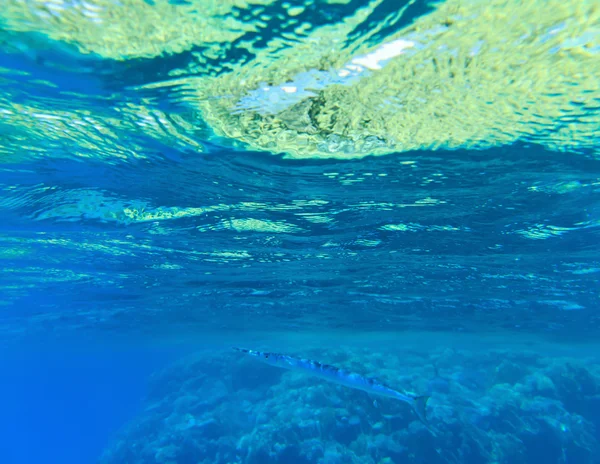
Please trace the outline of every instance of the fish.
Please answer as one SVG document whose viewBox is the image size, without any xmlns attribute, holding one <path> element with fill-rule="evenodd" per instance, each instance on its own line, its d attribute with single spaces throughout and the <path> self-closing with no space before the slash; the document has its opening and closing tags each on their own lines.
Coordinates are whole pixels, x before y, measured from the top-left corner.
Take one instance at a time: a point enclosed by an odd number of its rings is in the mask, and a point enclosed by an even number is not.
<svg viewBox="0 0 600 464">
<path fill-rule="evenodd" d="M 396 399 L 408 403 L 416 414 L 420 421 L 427 425 L 426 410 L 429 396 L 425 395 L 419 396 L 401 392 L 387 386 L 376 379 L 363 376 L 357 373 L 342 369 L 332 365 L 324 364 L 311 360 L 275 353 L 257 351 L 243 348 L 233 347 L 234 350 L 243 353 L 259 360 L 269 365 L 318 377 L 327 381 L 353 389 L 364 391 L 370 394 Z"/>
</svg>

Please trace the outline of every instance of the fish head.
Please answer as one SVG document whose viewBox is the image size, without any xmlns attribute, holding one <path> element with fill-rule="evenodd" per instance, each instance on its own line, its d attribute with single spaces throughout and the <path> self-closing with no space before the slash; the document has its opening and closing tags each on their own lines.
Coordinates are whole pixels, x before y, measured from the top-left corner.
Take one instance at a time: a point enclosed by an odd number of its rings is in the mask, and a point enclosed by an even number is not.
<svg viewBox="0 0 600 464">
<path fill-rule="evenodd" d="M 265 363 L 274 365 L 278 365 L 278 355 L 273 353 L 265 352 L 234 347 L 233 349 L 253 357 Z"/>
</svg>

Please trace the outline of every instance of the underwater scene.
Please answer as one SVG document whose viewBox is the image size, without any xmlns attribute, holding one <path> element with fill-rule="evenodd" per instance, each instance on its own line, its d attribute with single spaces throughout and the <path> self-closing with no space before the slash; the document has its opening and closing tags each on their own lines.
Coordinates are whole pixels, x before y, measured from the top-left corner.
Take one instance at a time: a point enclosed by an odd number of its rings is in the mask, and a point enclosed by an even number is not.
<svg viewBox="0 0 600 464">
<path fill-rule="evenodd" d="M 0 369 L 0 464 L 600 464 L 600 2 L 596 0 L 0 0 Z"/>
</svg>

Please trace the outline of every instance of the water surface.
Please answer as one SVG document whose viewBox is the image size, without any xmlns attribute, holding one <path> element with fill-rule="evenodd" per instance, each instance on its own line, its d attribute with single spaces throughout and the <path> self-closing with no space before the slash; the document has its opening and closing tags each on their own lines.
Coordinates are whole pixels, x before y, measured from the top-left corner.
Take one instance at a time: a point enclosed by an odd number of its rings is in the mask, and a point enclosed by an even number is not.
<svg viewBox="0 0 600 464">
<path fill-rule="evenodd" d="M 593 1 L 364 1 L 192 0 L 184 2 L 121 0 L 24 2 L 5 0 L 0 17 L 0 329 L 5 377 L 5 453 L 14 464 L 43 461 L 124 463 L 271 462 L 518 462 L 597 463 L 600 383 L 597 362 L 600 199 L 599 117 L 600 11 Z M 434 438 L 402 405 L 335 388 L 319 381 L 254 366 L 229 350 L 239 344 L 336 363 L 382 379 L 397 388 L 432 394 L 429 412 L 441 434 Z M 543 440 L 558 444 L 544 451 Z"/>
</svg>

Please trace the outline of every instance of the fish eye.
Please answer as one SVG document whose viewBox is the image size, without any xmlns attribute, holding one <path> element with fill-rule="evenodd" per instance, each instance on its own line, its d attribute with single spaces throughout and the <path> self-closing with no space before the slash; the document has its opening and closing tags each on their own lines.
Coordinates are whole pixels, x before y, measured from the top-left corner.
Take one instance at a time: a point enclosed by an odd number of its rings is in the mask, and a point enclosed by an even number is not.
<svg viewBox="0 0 600 464">
<path fill-rule="evenodd" d="M 269 358 L 269 354 L 266 354 L 264 355 L 267 360 Z"/>
</svg>

